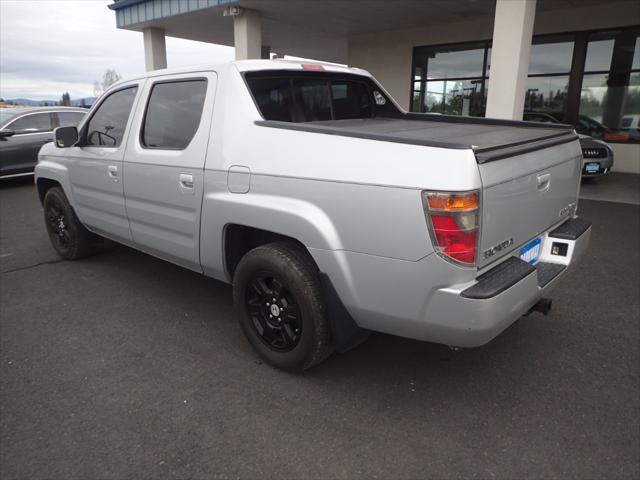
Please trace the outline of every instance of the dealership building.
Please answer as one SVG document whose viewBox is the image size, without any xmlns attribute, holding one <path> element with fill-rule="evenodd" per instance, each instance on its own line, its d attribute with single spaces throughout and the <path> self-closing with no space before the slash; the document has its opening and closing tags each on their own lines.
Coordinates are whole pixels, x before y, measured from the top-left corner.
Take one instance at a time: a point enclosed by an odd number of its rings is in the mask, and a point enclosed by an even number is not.
<svg viewBox="0 0 640 480">
<path fill-rule="evenodd" d="M 616 171 L 640 173 L 640 2 L 608 0 L 116 0 L 109 7 L 114 11 L 118 28 L 142 32 L 147 70 L 167 68 L 165 35 L 236 47 L 236 59 L 267 58 L 273 53 L 345 64 L 369 70 L 403 107 L 410 111 L 520 119 L 542 113 L 609 142 L 615 151 Z"/>
</svg>

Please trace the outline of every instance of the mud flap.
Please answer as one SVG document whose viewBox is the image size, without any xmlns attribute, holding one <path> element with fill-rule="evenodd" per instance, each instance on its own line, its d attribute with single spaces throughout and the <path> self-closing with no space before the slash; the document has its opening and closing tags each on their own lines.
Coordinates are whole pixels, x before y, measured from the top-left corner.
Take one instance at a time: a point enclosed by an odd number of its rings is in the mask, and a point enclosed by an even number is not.
<svg viewBox="0 0 640 480">
<path fill-rule="evenodd" d="M 342 302 L 332 283 L 327 274 L 320 272 L 319 274 L 330 324 L 332 342 L 336 352 L 343 353 L 356 347 L 362 343 L 368 338 L 370 331 L 360 328 L 353 319 Z"/>
</svg>

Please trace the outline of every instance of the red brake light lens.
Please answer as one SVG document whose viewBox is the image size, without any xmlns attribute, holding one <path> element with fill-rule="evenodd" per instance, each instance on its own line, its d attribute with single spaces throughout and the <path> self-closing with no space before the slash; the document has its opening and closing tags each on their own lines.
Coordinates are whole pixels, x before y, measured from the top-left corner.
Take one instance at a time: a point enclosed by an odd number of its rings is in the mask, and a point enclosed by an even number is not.
<svg viewBox="0 0 640 480">
<path fill-rule="evenodd" d="M 323 65 L 317 64 L 301 64 L 303 70 L 309 70 L 320 71 L 324 71 L 325 69 Z"/>
<path fill-rule="evenodd" d="M 478 192 L 462 193 L 438 192 L 425 192 L 424 197 L 427 217 L 434 246 L 438 253 L 455 262 L 467 266 L 475 266 L 479 225 L 479 197 Z"/>
</svg>

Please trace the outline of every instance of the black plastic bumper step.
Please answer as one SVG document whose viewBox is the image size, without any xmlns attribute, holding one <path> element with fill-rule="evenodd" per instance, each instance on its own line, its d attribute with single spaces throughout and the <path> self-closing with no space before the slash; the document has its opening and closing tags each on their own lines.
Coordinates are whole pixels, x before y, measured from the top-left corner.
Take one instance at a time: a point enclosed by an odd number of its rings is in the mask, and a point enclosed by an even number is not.
<svg viewBox="0 0 640 480">
<path fill-rule="evenodd" d="M 551 263 L 539 262 L 536 266 L 537 275 L 538 279 L 538 284 L 541 288 L 545 286 L 566 269 L 565 265 L 555 263 Z"/>
<path fill-rule="evenodd" d="M 511 257 L 477 278 L 477 283 L 461 292 L 462 297 L 473 299 L 485 299 L 493 297 L 506 290 L 536 270 L 532 265 L 516 257 Z"/>
<path fill-rule="evenodd" d="M 590 221 L 579 217 L 577 218 L 573 218 L 568 220 L 558 227 L 549 233 L 549 237 L 567 240 L 575 240 L 581 236 L 593 223 Z"/>
</svg>

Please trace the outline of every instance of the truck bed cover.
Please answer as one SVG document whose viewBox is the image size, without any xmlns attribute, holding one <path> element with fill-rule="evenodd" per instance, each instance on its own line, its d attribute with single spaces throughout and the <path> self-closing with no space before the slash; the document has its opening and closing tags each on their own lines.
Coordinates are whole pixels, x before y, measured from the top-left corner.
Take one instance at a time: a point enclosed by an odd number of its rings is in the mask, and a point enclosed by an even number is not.
<svg viewBox="0 0 640 480">
<path fill-rule="evenodd" d="M 533 151 L 572 141 L 578 138 L 571 126 L 556 124 L 544 124 L 472 117 L 459 117 L 409 113 L 397 118 L 385 117 L 376 117 L 364 119 L 333 120 L 301 123 L 274 121 L 257 121 L 256 124 L 270 127 L 399 143 L 457 149 L 473 149 L 479 164 Z"/>
</svg>

